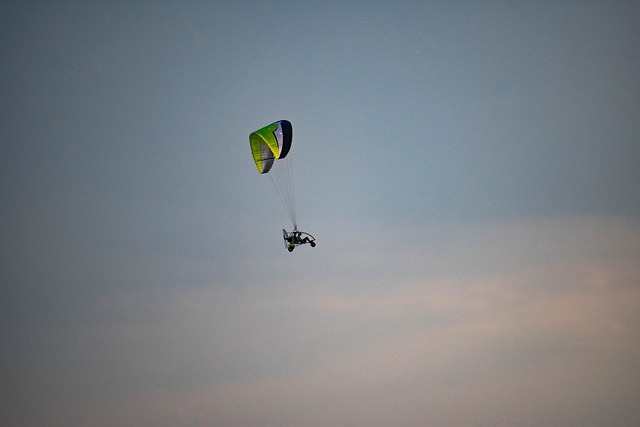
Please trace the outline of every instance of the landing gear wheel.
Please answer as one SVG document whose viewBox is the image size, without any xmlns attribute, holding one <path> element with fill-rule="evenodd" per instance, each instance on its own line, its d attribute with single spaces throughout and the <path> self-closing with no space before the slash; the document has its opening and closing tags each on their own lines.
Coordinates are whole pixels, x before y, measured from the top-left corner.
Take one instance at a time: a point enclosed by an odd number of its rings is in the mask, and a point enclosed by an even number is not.
<svg viewBox="0 0 640 427">
<path fill-rule="evenodd" d="M 313 242 L 310 242 L 311 247 L 315 247 L 316 245 L 316 243 L 312 241 Z"/>
</svg>

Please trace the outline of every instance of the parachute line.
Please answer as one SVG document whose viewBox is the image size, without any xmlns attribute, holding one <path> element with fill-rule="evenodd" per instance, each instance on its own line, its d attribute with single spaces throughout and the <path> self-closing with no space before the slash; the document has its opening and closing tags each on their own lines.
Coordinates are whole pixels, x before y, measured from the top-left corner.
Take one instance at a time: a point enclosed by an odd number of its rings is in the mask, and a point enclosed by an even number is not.
<svg viewBox="0 0 640 427">
<path fill-rule="evenodd" d="M 288 154 L 290 150 L 293 136 L 292 124 L 286 120 L 280 120 L 251 133 L 249 137 L 250 146 L 253 158 L 259 173 L 269 175 L 272 185 L 280 197 L 281 202 L 295 230 L 297 227 L 295 198 L 293 172 L 293 165 Z"/>
<path fill-rule="evenodd" d="M 275 162 L 268 175 L 269 175 L 272 185 L 278 194 L 282 204 L 294 228 L 297 229 L 296 207 L 295 198 L 295 192 L 293 174 L 293 163 L 290 157 L 285 158 Z"/>
</svg>

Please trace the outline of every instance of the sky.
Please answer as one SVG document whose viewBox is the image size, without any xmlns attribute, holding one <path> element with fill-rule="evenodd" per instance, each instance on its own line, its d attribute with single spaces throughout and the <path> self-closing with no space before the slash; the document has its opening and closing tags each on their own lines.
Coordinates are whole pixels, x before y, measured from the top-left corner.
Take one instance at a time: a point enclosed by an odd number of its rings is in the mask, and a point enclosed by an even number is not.
<svg viewBox="0 0 640 427">
<path fill-rule="evenodd" d="M 51 426 L 635 426 L 640 418 L 640 191 L 640 4 L 632 1 L 273 1 L 170 1 L 3 1 L 0 13 L 0 426 Z M 292 228 L 275 191 L 252 163 L 248 133 L 282 118 L 291 121 L 298 225 L 317 238 L 317 247 L 303 246 L 288 254 L 282 245 L 281 228 Z"/>
</svg>

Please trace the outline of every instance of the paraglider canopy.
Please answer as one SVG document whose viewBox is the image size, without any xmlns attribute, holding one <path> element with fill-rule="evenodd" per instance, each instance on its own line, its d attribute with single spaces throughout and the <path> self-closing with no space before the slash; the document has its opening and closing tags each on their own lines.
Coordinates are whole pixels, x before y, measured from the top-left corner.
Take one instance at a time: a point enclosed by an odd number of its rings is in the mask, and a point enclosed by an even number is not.
<svg viewBox="0 0 640 427">
<path fill-rule="evenodd" d="M 287 155 L 291 147 L 293 133 L 291 123 L 286 120 L 280 120 L 251 133 L 250 136 L 250 144 L 254 161 L 258 170 L 261 174 L 269 172 L 273 165 L 276 159 L 284 159 Z"/>
</svg>

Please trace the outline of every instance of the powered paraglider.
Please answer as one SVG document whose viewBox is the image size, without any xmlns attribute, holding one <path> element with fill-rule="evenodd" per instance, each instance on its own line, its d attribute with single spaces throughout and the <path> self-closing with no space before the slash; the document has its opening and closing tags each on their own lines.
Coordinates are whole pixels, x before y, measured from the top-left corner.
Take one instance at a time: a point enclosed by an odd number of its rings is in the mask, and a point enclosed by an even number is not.
<svg viewBox="0 0 640 427">
<path fill-rule="evenodd" d="M 289 234 L 283 229 L 286 248 L 291 252 L 296 246 L 307 243 L 315 248 L 315 239 L 307 233 L 298 231 L 297 226 L 295 196 L 293 174 L 293 165 L 291 160 L 288 156 L 293 138 L 293 131 L 291 123 L 286 120 L 281 120 L 250 133 L 249 140 L 253 159 L 260 174 L 266 174 L 270 177 L 272 184 L 279 196 L 283 206 L 293 226 L 293 231 Z"/>
</svg>

